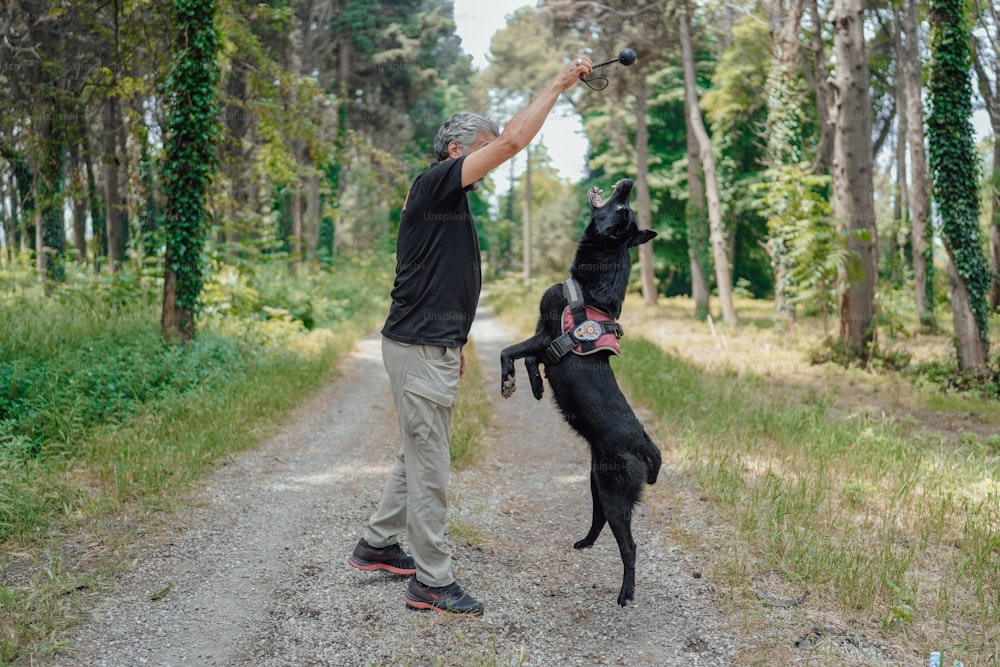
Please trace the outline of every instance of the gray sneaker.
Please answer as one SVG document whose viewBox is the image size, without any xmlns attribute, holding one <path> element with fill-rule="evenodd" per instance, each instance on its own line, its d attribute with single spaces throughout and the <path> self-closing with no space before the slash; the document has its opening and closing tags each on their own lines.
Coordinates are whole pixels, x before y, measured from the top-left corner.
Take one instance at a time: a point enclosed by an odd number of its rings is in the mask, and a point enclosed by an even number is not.
<svg viewBox="0 0 1000 667">
<path fill-rule="evenodd" d="M 397 575 L 414 575 L 416 571 L 415 561 L 396 543 L 383 548 L 376 548 L 371 546 L 362 538 L 358 542 L 348 560 L 349 564 L 360 570 L 369 571 L 384 570 Z"/>
<path fill-rule="evenodd" d="M 410 578 L 404 598 L 407 607 L 416 610 L 432 610 L 437 612 L 455 615 L 461 615 L 478 616 L 484 613 L 484 604 L 463 591 L 456 581 L 445 587 L 430 587 L 420 583 L 415 575 Z"/>
</svg>

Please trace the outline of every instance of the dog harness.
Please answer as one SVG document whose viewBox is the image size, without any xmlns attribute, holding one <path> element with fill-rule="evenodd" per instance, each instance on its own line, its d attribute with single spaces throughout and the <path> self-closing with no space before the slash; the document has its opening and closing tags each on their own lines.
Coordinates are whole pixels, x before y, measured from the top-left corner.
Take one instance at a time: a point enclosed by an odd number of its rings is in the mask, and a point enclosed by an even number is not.
<svg viewBox="0 0 1000 667">
<path fill-rule="evenodd" d="M 584 304 L 582 291 L 578 283 L 571 277 L 563 283 L 563 290 L 568 303 L 563 312 L 562 321 L 563 334 L 554 340 L 546 349 L 546 356 L 551 364 L 556 362 L 571 351 L 578 355 L 587 355 L 602 351 L 608 351 L 620 356 L 619 340 L 623 335 L 623 327 L 606 313 Z"/>
</svg>

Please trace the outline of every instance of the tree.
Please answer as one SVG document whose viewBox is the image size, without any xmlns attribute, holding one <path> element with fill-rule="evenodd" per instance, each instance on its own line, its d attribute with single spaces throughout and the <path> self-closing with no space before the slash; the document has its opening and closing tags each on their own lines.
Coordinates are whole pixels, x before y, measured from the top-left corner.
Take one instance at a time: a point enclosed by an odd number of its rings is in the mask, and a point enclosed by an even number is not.
<svg viewBox="0 0 1000 667">
<path fill-rule="evenodd" d="M 916 303 L 920 323 L 923 328 L 932 330 L 936 327 L 933 309 L 933 251 L 931 241 L 933 234 L 929 212 L 930 185 L 927 173 L 927 158 L 924 145 L 924 130 L 923 107 L 921 98 L 922 76 L 919 43 L 919 21 L 917 0 L 905 0 L 902 16 L 905 37 L 903 51 L 906 95 L 907 139 L 910 160 L 911 182 L 908 193 L 910 209 L 910 222 Z"/>
<path fill-rule="evenodd" d="M 195 335 L 195 314 L 202 287 L 204 270 L 202 256 L 206 230 L 207 213 L 204 201 L 215 170 L 214 144 L 218 131 L 216 118 L 218 113 L 216 90 L 219 72 L 217 63 L 218 37 L 214 23 L 216 11 L 216 0 L 175 0 L 177 28 L 175 63 L 167 81 L 168 111 L 163 177 L 163 188 L 166 200 L 165 221 L 167 240 L 164 273 L 165 277 L 161 326 L 165 338 L 183 343 L 190 341 Z"/>
<path fill-rule="evenodd" d="M 830 117 L 830 99 L 832 91 L 828 81 L 829 76 L 825 52 L 822 25 L 817 0 L 805 0 L 810 19 L 811 29 L 812 74 L 805 70 L 812 85 L 816 104 L 816 117 L 818 121 L 820 136 L 816 147 L 812 173 L 816 175 L 826 173 L 832 161 L 833 141 L 832 125 L 828 122 Z"/>
<path fill-rule="evenodd" d="M 75 16 L 40 0 L 24 0 L 7 7 L 2 18 L 4 71 L 16 72 L 17 76 L 7 77 L 1 94 L 7 107 L 21 114 L 21 129 L 31 128 L 19 134 L 24 150 L 20 151 L 5 141 L 2 151 L 8 160 L 13 159 L 19 190 L 30 182 L 31 201 L 22 200 L 21 219 L 26 228 L 28 245 L 34 249 L 39 276 L 48 290 L 52 281 L 61 281 L 64 277 L 65 236 L 62 204 L 65 190 L 65 165 L 69 131 L 68 120 L 76 115 L 83 71 L 64 56 L 68 52 L 82 51 L 80 61 L 85 62 L 86 49 L 82 43 L 83 29 Z M 23 165 L 31 171 L 30 179 L 25 172 L 18 173 Z M 13 128 L 6 127 L 9 137 Z"/>
<path fill-rule="evenodd" d="M 840 338 L 848 353 L 858 358 L 865 358 L 874 338 L 875 289 L 877 277 L 877 233 L 875 223 L 871 128 L 872 124 L 872 110 L 869 93 L 869 72 L 865 46 L 861 0 L 834 0 L 830 20 L 834 25 L 835 77 L 833 88 L 832 122 L 834 126 L 833 169 L 833 212 L 838 231 L 846 237 L 852 260 L 840 270 Z"/>
<path fill-rule="evenodd" d="M 732 298 L 731 266 L 722 221 L 716 165 L 711 142 L 703 123 L 696 90 L 694 67 L 694 58 L 690 35 L 690 18 L 686 5 L 679 15 L 679 27 L 684 73 L 686 108 L 690 122 L 689 126 L 694 132 L 698 142 L 705 179 L 706 195 L 709 217 L 710 241 L 714 259 L 717 284 L 724 320 L 730 327 L 736 327 L 739 323 Z"/>
<path fill-rule="evenodd" d="M 992 281 L 988 299 L 989 307 L 992 311 L 1000 311 L 1000 10 L 995 2 L 990 2 L 988 12 L 980 8 L 979 0 L 973 0 L 977 15 L 984 26 L 989 23 L 992 30 L 992 39 L 986 40 L 974 39 L 972 55 L 981 93 L 986 103 L 994 135 L 992 164 L 993 172 L 990 182 L 992 191 L 992 206 L 989 244 Z M 991 83 L 987 67 L 991 62 L 993 67 Z"/>
<path fill-rule="evenodd" d="M 691 296 L 695 303 L 695 318 L 704 321 L 710 313 L 710 294 L 708 284 L 708 274 L 711 268 L 709 252 L 709 228 L 703 176 L 704 171 L 700 154 L 700 147 L 693 127 L 688 96 L 685 95 L 684 109 L 687 155 L 687 175 L 688 197 L 685 207 L 685 216 L 691 277 Z"/>
<path fill-rule="evenodd" d="M 766 96 L 762 95 L 771 74 L 772 50 L 767 26 L 755 16 L 746 16 L 732 26 L 731 34 L 713 36 L 707 23 L 702 28 L 702 39 L 695 41 L 697 58 L 699 51 L 706 56 L 696 67 L 696 72 L 711 71 L 710 82 L 699 99 L 718 160 L 719 190 L 735 281 L 744 280 L 756 295 L 765 296 L 771 292 L 774 284 L 771 260 L 761 240 L 768 235 L 766 218 L 757 200 L 758 184 L 767 179 L 760 166 L 766 163 L 766 146 L 768 110 Z M 730 44 L 714 59 L 708 48 L 720 38 Z M 710 256 L 708 238 L 708 220 L 706 215 L 702 223 L 704 227 L 704 257 Z M 800 99 L 795 102 L 803 107 L 802 115 L 810 114 L 808 100 Z M 699 92 L 705 86 L 699 77 Z M 808 141 L 805 134 L 800 141 Z"/>
<path fill-rule="evenodd" d="M 799 31 L 804 9 L 804 0 L 793 0 L 785 17 L 781 0 L 769 0 L 769 31 L 771 36 L 772 66 L 767 88 L 767 111 L 768 123 L 767 144 L 768 182 L 772 188 L 784 188 L 783 179 L 800 180 L 801 172 L 794 171 L 803 159 L 801 140 L 803 123 L 801 106 L 795 98 L 795 85 L 798 77 Z M 773 267 L 775 283 L 775 321 L 779 329 L 790 329 L 795 321 L 795 288 L 791 281 L 792 268 L 789 258 L 789 241 L 783 233 L 787 228 L 778 222 L 788 215 L 769 207 L 769 236 L 767 247 Z M 783 207 L 786 203 L 784 199 L 777 199 Z M 792 217 L 798 217 L 798 213 L 792 213 Z"/>
<path fill-rule="evenodd" d="M 982 251 L 979 220 L 978 163 L 971 120 L 972 98 L 970 40 L 964 0 L 931 0 L 929 7 L 931 30 L 931 62 L 928 86 L 931 109 L 928 118 L 928 132 L 930 164 L 934 185 L 934 197 L 941 215 L 942 234 L 949 257 L 949 281 L 952 291 L 952 309 L 957 346 L 959 371 L 983 373 L 987 369 L 988 341 L 988 313 L 986 298 L 990 285 L 990 275 Z"/>
</svg>

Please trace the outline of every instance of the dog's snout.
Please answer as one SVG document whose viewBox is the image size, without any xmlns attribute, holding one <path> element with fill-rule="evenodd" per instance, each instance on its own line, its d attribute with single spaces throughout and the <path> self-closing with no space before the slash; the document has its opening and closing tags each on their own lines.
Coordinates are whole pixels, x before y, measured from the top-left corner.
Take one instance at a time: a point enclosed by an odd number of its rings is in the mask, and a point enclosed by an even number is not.
<svg viewBox="0 0 1000 667">
<path fill-rule="evenodd" d="M 615 185 L 614 193 L 611 199 L 627 205 L 633 186 L 633 180 L 625 178 L 618 181 Z"/>
</svg>

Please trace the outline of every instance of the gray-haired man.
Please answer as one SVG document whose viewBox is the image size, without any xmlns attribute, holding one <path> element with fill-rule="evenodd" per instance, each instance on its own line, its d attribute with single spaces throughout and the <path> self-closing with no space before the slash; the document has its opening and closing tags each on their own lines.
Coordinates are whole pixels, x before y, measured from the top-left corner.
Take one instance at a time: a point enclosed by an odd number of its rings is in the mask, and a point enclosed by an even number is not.
<svg viewBox="0 0 1000 667">
<path fill-rule="evenodd" d="M 411 576 L 404 597 L 407 607 L 454 614 L 481 615 L 484 604 L 462 590 L 452 575 L 451 556 L 445 541 L 446 492 L 450 468 L 450 430 L 452 409 L 464 367 L 463 349 L 477 308 L 481 284 L 479 242 L 465 192 L 476 189 L 488 173 L 521 151 L 536 135 L 560 94 L 594 69 L 589 57 L 581 56 L 565 66 L 540 94 L 500 131 L 495 122 L 478 114 L 457 114 L 441 125 L 433 146 L 438 160 L 414 180 L 403 204 L 397 247 L 397 265 L 390 312 L 383 328 L 383 360 L 390 379 L 399 421 L 402 444 L 379 505 L 348 561 L 356 568 Z M 406 530 L 413 556 L 408 556 L 399 544 L 399 535 Z"/>
</svg>

